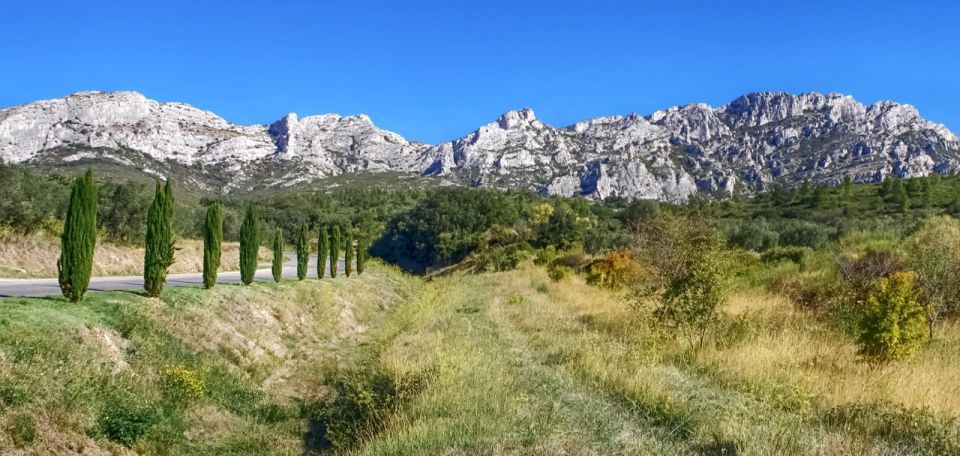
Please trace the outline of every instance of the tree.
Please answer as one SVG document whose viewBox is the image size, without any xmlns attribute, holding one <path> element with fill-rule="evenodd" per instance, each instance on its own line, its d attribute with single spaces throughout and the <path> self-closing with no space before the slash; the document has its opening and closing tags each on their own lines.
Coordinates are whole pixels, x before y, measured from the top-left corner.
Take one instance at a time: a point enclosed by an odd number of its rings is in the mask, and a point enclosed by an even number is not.
<svg viewBox="0 0 960 456">
<path fill-rule="evenodd" d="M 92 177 L 92 171 L 88 169 L 84 176 L 76 179 L 72 184 L 69 204 L 64 222 L 64 227 L 61 237 L 61 253 L 57 263 L 59 284 L 64 297 L 73 302 L 81 301 L 86 291 L 91 277 L 96 236 L 97 190 Z"/>
<path fill-rule="evenodd" d="M 223 210 L 220 202 L 215 202 L 208 207 L 204 227 L 204 242 L 203 275 L 204 287 L 210 289 L 215 285 L 221 261 L 221 251 L 223 236 Z"/>
<path fill-rule="evenodd" d="M 256 208 L 252 205 L 248 205 L 245 214 L 240 231 L 240 260 L 241 280 L 243 284 L 248 285 L 253 282 L 257 268 L 260 239 L 259 220 Z"/>
<path fill-rule="evenodd" d="M 144 260 L 144 287 L 149 297 L 158 297 L 164 288 L 168 267 L 174 263 L 173 212 L 174 203 L 172 191 L 172 183 L 169 178 L 162 187 L 158 178 L 156 182 L 155 197 L 148 211 L 146 236 L 145 240 L 146 244 Z"/>
<path fill-rule="evenodd" d="M 341 237 L 339 225 L 333 225 L 330 231 L 330 247 L 329 252 L 330 274 L 331 278 L 337 278 L 337 263 L 339 258 Z"/>
<path fill-rule="evenodd" d="M 880 279 L 866 301 L 863 315 L 860 321 L 858 342 L 860 346 L 859 353 L 867 359 L 874 362 L 886 362 L 909 357 L 921 347 L 926 337 L 926 331 L 924 327 L 924 311 L 917 299 L 917 291 L 914 286 L 915 275 L 910 272 L 897 272 L 885 278 Z"/>
<path fill-rule="evenodd" d="M 723 289 L 724 271 L 721 260 L 722 254 L 718 241 L 714 236 L 689 240 L 693 250 L 679 273 L 671 277 L 660 299 L 660 306 L 654 311 L 657 318 L 685 334 L 691 342 L 695 340 L 697 349 L 702 349 L 707 332 L 717 321 L 718 312 L 725 300 L 725 294 Z"/>
<path fill-rule="evenodd" d="M 352 275 L 353 268 L 354 251 L 352 235 L 352 230 L 348 229 L 345 230 L 344 243 L 345 269 L 345 274 L 348 278 Z"/>
<path fill-rule="evenodd" d="M 326 265 L 326 260 L 329 253 L 329 234 L 326 225 L 320 225 L 318 232 L 318 242 L 317 265 L 317 275 L 318 279 L 322 279 L 324 277 Z"/>
<path fill-rule="evenodd" d="M 282 278 L 284 258 L 284 244 L 282 228 L 278 226 L 275 231 L 273 243 L 272 275 L 275 282 L 280 282 Z"/>
<path fill-rule="evenodd" d="M 367 257 L 367 251 L 369 247 L 367 244 L 366 237 L 362 235 L 357 238 L 356 265 L 357 274 L 361 276 L 364 271 L 364 267 Z"/>
<path fill-rule="evenodd" d="M 298 280 L 304 280 L 308 271 L 308 264 L 310 252 L 309 237 L 309 232 L 306 224 L 302 224 L 300 228 L 296 244 L 297 262 L 297 272 Z"/>
<path fill-rule="evenodd" d="M 927 220 L 921 228 L 907 239 L 904 246 L 908 268 L 916 272 L 916 282 L 921 291 L 919 299 L 924 309 L 930 338 L 934 338 L 936 326 L 943 314 L 954 314 L 960 311 L 960 221 L 946 217 L 938 217 Z"/>
</svg>

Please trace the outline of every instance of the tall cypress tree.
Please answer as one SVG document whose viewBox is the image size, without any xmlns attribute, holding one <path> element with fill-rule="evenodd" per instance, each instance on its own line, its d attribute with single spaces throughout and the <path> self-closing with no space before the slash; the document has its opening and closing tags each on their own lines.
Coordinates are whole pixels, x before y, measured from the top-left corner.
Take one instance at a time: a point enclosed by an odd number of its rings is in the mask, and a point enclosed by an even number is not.
<svg viewBox="0 0 960 456">
<path fill-rule="evenodd" d="M 79 177 L 73 182 L 68 208 L 64 222 L 64 227 L 61 239 L 61 253 L 57 263 L 59 284 L 65 298 L 73 302 L 79 302 L 87 290 L 91 276 L 96 236 L 97 190 L 92 177 L 92 171 L 88 169 L 83 177 Z"/>
<path fill-rule="evenodd" d="M 308 271 L 308 262 L 310 253 L 309 236 L 309 232 L 306 224 L 301 224 L 296 246 L 297 256 L 297 272 L 298 280 L 304 280 Z"/>
<path fill-rule="evenodd" d="M 341 241 L 340 229 L 338 225 L 333 225 L 330 232 L 330 251 L 329 255 L 330 271 L 330 275 L 333 279 L 337 277 L 337 266 L 340 250 L 340 239 Z"/>
<path fill-rule="evenodd" d="M 353 269 L 353 264 L 354 254 L 352 232 L 353 231 L 348 228 L 345 232 L 344 245 L 345 267 L 345 274 L 348 278 L 351 276 Z"/>
<path fill-rule="evenodd" d="M 159 179 L 156 182 L 155 197 L 148 211 L 146 239 L 144 262 L 144 287 L 149 297 L 155 297 L 159 296 L 164 287 L 168 268 L 174 261 L 173 218 L 173 203 L 172 184 L 169 178 L 162 188 Z"/>
<path fill-rule="evenodd" d="M 204 242 L 203 275 L 204 287 L 210 289 L 215 285 L 221 261 L 221 248 L 223 236 L 223 211 L 220 202 L 215 202 L 209 206 L 207 210 L 204 228 Z"/>
<path fill-rule="evenodd" d="M 247 207 L 240 231 L 240 260 L 241 280 L 243 284 L 248 285 L 253 282 L 257 267 L 259 247 L 260 243 L 259 234 L 259 219 L 255 208 L 252 204 Z"/>
<path fill-rule="evenodd" d="M 356 262 L 356 266 L 357 274 L 360 275 L 364 272 L 364 265 L 366 261 L 367 257 L 367 252 L 368 248 L 366 238 L 364 235 L 359 236 L 357 241 Z"/>
<path fill-rule="evenodd" d="M 282 228 L 277 226 L 273 242 L 273 251 L 272 274 L 275 282 L 280 282 L 282 278 L 284 258 L 284 244 Z"/>
<path fill-rule="evenodd" d="M 317 275 L 318 279 L 322 279 L 324 277 L 326 265 L 326 261 L 329 251 L 329 234 L 326 225 L 320 225 L 318 232 L 318 242 L 317 265 Z"/>
</svg>

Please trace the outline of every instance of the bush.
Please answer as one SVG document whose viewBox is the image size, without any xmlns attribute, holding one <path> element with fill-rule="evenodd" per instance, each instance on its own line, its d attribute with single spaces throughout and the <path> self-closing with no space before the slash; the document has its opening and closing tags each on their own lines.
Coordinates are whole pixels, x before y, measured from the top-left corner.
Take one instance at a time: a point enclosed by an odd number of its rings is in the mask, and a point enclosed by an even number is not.
<svg viewBox="0 0 960 456">
<path fill-rule="evenodd" d="M 534 263 L 537 265 L 544 266 L 549 264 L 553 262 L 557 257 L 557 252 L 556 247 L 552 245 L 549 245 L 545 247 L 536 251 L 534 259 Z"/>
<path fill-rule="evenodd" d="M 182 365 L 166 365 L 161 372 L 162 382 L 162 391 L 167 398 L 179 403 L 203 397 L 205 390 L 205 382 L 196 374 Z"/>
<path fill-rule="evenodd" d="M 134 404 L 119 400 L 113 400 L 106 405 L 97 420 L 97 428 L 104 436 L 113 441 L 129 447 L 133 445 L 151 430 L 160 421 L 160 415 L 153 407 Z"/>
<path fill-rule="evenodd" d="M 610 252 L 605 258 L 594 262 L 588 267 L 589 273 L 586 280 L 588 284 L 611 289 L 620 289 L 640 279 L 643 273 L 641 265 L 632 258 L 629 253 L 621 250 Z"/>
<path fill-rule="evenodd" d="M 548 268 L 548 275 L 553 282 L 558 282 L 563 280 L 573 273 L 572 269 L 570 267 L 560 264 L 552 263 Z"/>
<path fill-rule="evenodd" d="M 728 240 L 729 244 L 758 252 L 762 252 L 777 246 L 779 242 L 779 234 L 771 228 L 765 220 L 761 219 L 755 220 L 746 220 L 742 221 Z"/>
<path fill-rule="evenodd" d="M 924 310 L 917 300 L 917 291 L 914 285 L 915 275 L 909 272 L 898 272 L 880 280 L 868 297 L 860 324 L 860 335 L 858 339 L 860 346 L 859 354 L 873 362 L 885 362 L 909 357 L 918 350 L 926 339 L 925 316 Z"/>
<path fill-rule="evenodd" d="M 21 413 L 13 416 L 10 420 L 6 427 L 5 432 L 9 435 L 15 446 L 22 448 L 33 444 L 37 436 L 37 431 L 36 426 L 33 420 L 29 415 Z"/>
<path fill-rule="evenodd" d="M 479 253 L 475 256 L 476 260 L 476 269 L 478 272 L 501 271 L 507 271 L 515 269 L 523 261 L 527 259 L 531 256 L 532 247 L 526 242 L 496 247 Z"/>
<path fill-rule="evenodd" d="M 325 437 L 334 449 L 343 450 L 351 447 L 362 439 L 383 429 L 388 418 L 392 413 L 415 397 L 422 389 L 425 383 L 422 377 L 414 375 L 400 376 L 388 374 L 374 368 L 362 366 L 353 370 L 341 372 L 332 383 L 331 388 L 334 393 L 330 399 L 317 404 L 317 408 L 309 413 L 313 421 L 320 423 L 325 431 Z"/>
<path fill-rule="evenodd" d="M 791 246 L 808 247 L 813 249 L 817 249 L 821 247 L 835 234 L 835 230 L 829 227 L 812 222 L 800 221 L 793 221 L 782 228 L 779 236 L 780 244 Z"/>
<path fill-rule="evenodd" d="M 797 264 L 802 264 L 810 249 L 805 247 L 788 246 L 784 247 L 775 247 L 768 250 L 761 255 L 761 260 L 765 263 L 776 263 L 787 260 Z"/>
</svg>

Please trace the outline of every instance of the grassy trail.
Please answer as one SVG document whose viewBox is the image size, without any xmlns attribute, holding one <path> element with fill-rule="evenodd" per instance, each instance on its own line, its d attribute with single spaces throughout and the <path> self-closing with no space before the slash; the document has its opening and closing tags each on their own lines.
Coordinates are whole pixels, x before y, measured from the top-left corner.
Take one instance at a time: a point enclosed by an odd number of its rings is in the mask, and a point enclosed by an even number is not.
<svg viewBox="0 0 960 456">
<path fill-rule="evenodd" d="M 541 269 L 529 268 L 498 274 L 452 276 L 430 283 L 427 298 L 404 310 L 403 331 L 383 349 L 381 361 L 393 372 L 426 373 L 427 387 L 395 414 L 383 428 L 350 453 L 361 454 L 884 454 L 954 454 L 957 428 L 952 421 L 939 421 L 913 409 L 884 408 L 885 404 L 868 403 L 837 409 L 828 396 L 797 379 L 762 381 L 716 363 L 728 347 L 693 354 L 684 344 L 659 335 L 642 315 L 617 296 L 573 280 L 553 284 Z M 744 345 L 768 342 L 758 335 Z M 784 329 L 770 328 L 772 334 Z"/>
</svg>

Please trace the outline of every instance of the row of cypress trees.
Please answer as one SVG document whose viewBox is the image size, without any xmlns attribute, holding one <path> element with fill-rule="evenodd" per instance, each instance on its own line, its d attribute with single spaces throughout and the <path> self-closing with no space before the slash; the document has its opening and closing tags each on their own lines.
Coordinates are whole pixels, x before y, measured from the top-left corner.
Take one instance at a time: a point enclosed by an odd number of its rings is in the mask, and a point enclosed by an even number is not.
<svg viewBox="0 0 960 456">
<path fill-rule="evenodd" d="M 72 302 L 80 301 L 87 290 L 91 278 L 97 231 L 97 189 L 93 179 L 92 171 L 88 169 L 84 175 L 74 180 L 61 238 L 61 254 L 57 261 L 59 285 L 64 296 Z M 168 269 L 174 262 L 173 216 L 174 200 L 170 178 L 163 184 L 157 179 L 155 195 L 148 211 L 143 273 L 144 287 L 148 296 L 158 297 L 165 286 Z M 348 229 L 343 240 L 338 225 L 319 227 L 317 277 L 322 279 L 325 274 L 325 262 L 329 257 L 329 276 L 335 278 L 342 240 L 346 264 L 345 272 L 348 277 L 352 274 L 354 262 L 357 274 L 362 273 L 367 253 L 367 246 L 364 237 L 358 240 L 355 260 L 352 233 Z M 215 285 L 221 261 L 224 216 L 222 204 L 215 202 L 208 207 L 204 224 L 203 270 L 203 286 L 209 289 Z M 255 206 L 251 204 L 247 207 L 240 231 L 240 263 L 241 281 L 245 284 L 252 283 L 257 269 L 260 240 L 260 222 Z M 302 224 L 295 241 L 297 260 L 297 276 L 300 281 L 306 279 L 310 249 L 310 234 L 307 225 Z M 279 282 L 282 276 L 285 245 L 282 230 L 277 228 L 273 242 L 273 257 L 272 272 L 274 280 Z"/>
</svg>

